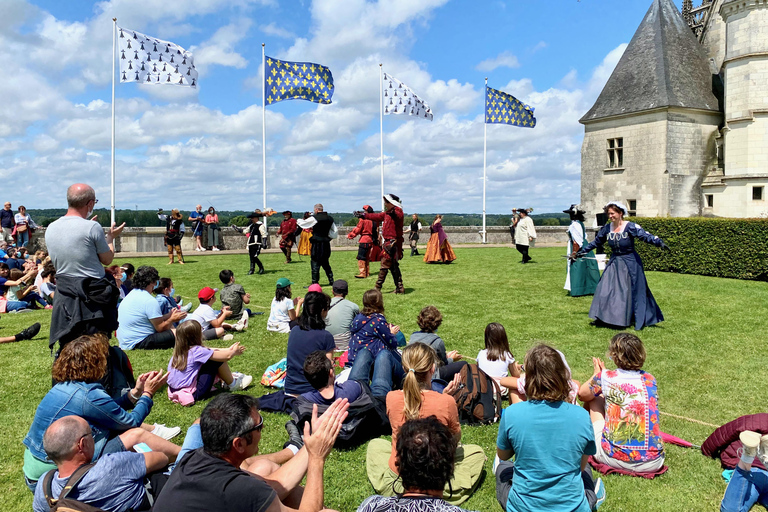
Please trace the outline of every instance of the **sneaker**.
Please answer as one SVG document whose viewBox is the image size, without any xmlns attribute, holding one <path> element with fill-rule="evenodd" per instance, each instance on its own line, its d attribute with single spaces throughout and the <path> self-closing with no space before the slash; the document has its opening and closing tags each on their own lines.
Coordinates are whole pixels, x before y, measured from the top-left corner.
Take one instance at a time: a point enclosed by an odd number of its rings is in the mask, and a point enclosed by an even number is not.
<svg viewBox="0 0 768 512">
<path fill-rule="evenodd" d="M 36 323 L 31 326 L 23 330 L 15 336 L 17 342 L 18 341 L 25 340 L 29 340 L 35 337 L 39 332 L 41 328 L 41 323 Z"/>
<path fill-rule="evenodd" d="M 758 449 L 761 443 L 761 436 L 759 433 L 751 431 L 744 431 L 740 433 L 739 438 L 742 444 L 744 456 L 745 455 L 748 457 L 756 457 L 758 453 Z"/>
<path fill-rule="evenodd" d="M 238 332 L 241 332 L 247 328 L 248 324 L 248 316 L 249 316 L 247 311 L 244 311 L 239 321 L 234 325 L 234 329 Z"/>
<path fill-rule="evenodd" d="M 233 381 L 229 386 L 230 391 L 243 390 L 247 388 L 251 383 L 253 379 L 252 376 L 241 374 L 235 377 Z"/>
<path fill-rule="evenodd" d="M 25 309 L 14 310 L 9 313 L 15 314 L 28 313 L 33 311 L 34 310 L 27 308 L 23 308 Z"/>
<path fill-rule="evenodd" d="M 169 440 L 177 436 L 181 431 L 181 427 L 166 427 L 165 424 L 154 423 L 152 433 L 166 440 Z"/>
<path fill-rule="evenodd" d="M 197 248 L 196 246 L 195 251 L 199 251 L 198 252 L 202 250 L 198 247 Z"/>
<path fill-rule="evenodd" d="M 768 434 L 761 436 L 760 444 L 758 451 L 758 456 L 765 466 L 768 461 Z"/>
<path fill-rule="evenodd" d="M 193 305 L 191 302 L 186 304 L 185 305 L 180 307 L 179 309 L 184 312 L 188 312 L 192 309 Z"/>
<path fill-rule="evenodd" d="M 493 461 L 492 470 L 494 475 L 496 474 L 498 466 L 499 465 L 501 461 L 497 454 L 496 454 Z"/>
<path fill-rule="evenodd" d="M 289 439 L 283 446 L 284 449 L 291 445 L 295 446 L 296 448 L 300 449 L 304 446 L 304 442 L 301 434 L 296 424 L 293 420 L 291 420 L 285 423 L 285 428 L 288 434 Z"/>
<path fill-rule="evenodd" d="M 213 246 L 212 251 L 220 251 L 220 249 L 216 247 L 214 247 Z"/>
<path fill-rule="evenodd" d="M 234 338 L 235 337 L 231 334 L 227 334 L 222 337 L 223 341 L 232 341 Z"/>
<path fill-rule="evenodd" d="M 49 305 L 51 304 L 47 305 L 43 308 L 46 309 L 53 309 L 53 305 Z"/>
<path fill-rule="evenodd" d="M 594 490 L 596 495 L 596 502 L 593 510 L 598 510 L 606 498 L 606 491 L 605 487 L 601 478 L 598 478 L 596 482 Z"/>
<path fill-rule="evenodd" d="M 205 248 L 200 248 L 201 253 L 202 252 L 206 252 L 208 250 Z"/>
<path fill-rule="evenodd" d="M 244 376 L 244 374 L 240 372 L 233 372 L 235 371 L 231 372 L 233 376 L 233 378 L 242 377 Z"/>
</svg>

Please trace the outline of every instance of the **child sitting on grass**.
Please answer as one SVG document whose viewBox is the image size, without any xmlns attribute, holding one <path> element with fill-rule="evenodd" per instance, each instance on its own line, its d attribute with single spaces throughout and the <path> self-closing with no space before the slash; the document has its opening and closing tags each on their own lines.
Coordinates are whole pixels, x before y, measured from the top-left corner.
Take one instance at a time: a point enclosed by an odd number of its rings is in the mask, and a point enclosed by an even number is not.
<svg viewBox="0 0 768 512">
<path fill-rule="evenodd" d="M 189 312 L 193 304 L 190 302 L 183 306 L 178 305 L 175 298 L 175 291 L 172 280 L 166 277 L 159 279 L 159 284 L 155 289 L 156 299 L 160 306 L 162 314 L 165 315 L 175 309 L 178 309 L 185 312 Z"/>
<path fill-rule="evenodd" d="M 331 405 L 336 399 L 347 398 L 350 404 L 359 398 L 362 393 L 362 386 L 358 381 L 348 380 L 340 384 L 335 382 L 335 374 L 332 361 L 327 357 L 327 353 L 321 349 L 310 353 L 306 358 L 302 369 L 305 377 L 314 390 L 309 392 L 305 392 L 301 396 L 310 402 L 322 405 Z"/>
<path fill-rule="evenodd" d="M 439 336 L 436 333 L 443 320 L 441 312 L 434 306 L 430 305 L 422 309 L 417 318 L 417 322 L 421 331 L 414 332 L 410 338 L 409 343 L 420 342 L 432 347 L 436 352 L 439 362 L 439 366 L 446 365 L 462 359 L 462 355 L 455 350 L 447 352 L 444 340 Z"/>
<path fill-rule="evenodd" d="M 304 299 L 300 297 L 292 300 L 291 284 L 295 284 L 288 279 L 283 277 L 277 280 L 276 287 L 275 298 L 272 300 L 270 314 L 267 324 L 267 330 L 270 331 L 284 333 L 289 333 L 291 328 L 291 323 L 295 324 L 297 316 L 297 311 L 301 306 Z"/>
<path fill-rule="evenodd" d="M 243 304 L 250 304 L 251 293 L 246 293 L 242 285 L 236 283 L 234 273 L 230 270 L 225 269 L 220 272 L 219 277 L 224 286 L 220 293 L 220 298 L 223 305 L 229 307 L 232 313 L 232 317 L 239 319 L 235 327 L 236 331 L 241 331 L 248 327 L 248 320 L 250 316 L 254 316 L 254 314 L 250 309 L 244 308 Z"/>
<path fill-rule="evenodd" d="M 509 394 L 508 396 L 511 403 L 516 403 L 526 400 L 526 376 L 523 367 L 520 363 L 516 362 L 513 365 L 513 369 L 510 375 L 500 379 L 500 385 L 502 389 L 507 388 Z M 560 350 L 554 349 L 559 355 L 566 370 L 570 390 L 566 401 L 572 404 L 577 404 L 580 382 L 572 378 L 571 370 L 563 353 Z"/>
<path fill-rule="evenodd" d="M 187 317 L 187 321 L 192 320 L 197 320 L 203 331 L 203 335 L 204 339 L 209 340 L 223 337 L 224 341 L 230 341 L 234 337 L 230 334 L 225 334 L 226 330 L 231 330 L 233 326 L 224 322 L 231 314 L 229 307 L 223 306 L 221 312 L 217 314 L 211 306 L 215 301 L 215 290 L 209 287 L 202 288 L 198 295 L 200 306 L 191 314 Z"/>
<path fill-rule="evenodd" d="M 183 405 L 188 406 L 205 397 L 211 390 L 217 377 L 224 382 L 229 390 L 242 390 L 247 388 L 252 381 L 252 376 L 236 372 L 232 372 L 227 362 L 237 355 L 243 354 L 245 347 L 236 342 L 226 349 L 209 348 L 204 345 L 201 325 L 196 320 L 187 320 L 176 331 L 176 339 L 173 355 L 168 365 L 168 395 L 170 400 Z"/>
<path fill-rule="evenodd" d="M 603 362 L 598 358 L 593 358 L 594 376 L 580 387 L 579 396 L 589 411 L 594 430 L 597 452 L 594 457 L 599 462 L 613 468 L 638 473 L 654 473 L 664 466 L 665 457 L 659 422 L 658 397 L 656 380 L 652 375 L 642 370 L 647 355 L 642 342 L 635 334 L 621 332 L 611 339 L 607 356 L 617 365 L 618 370 L 606 370 Z"/>
<path fill-rule="evenodd" d="M 521 373 L 521 365 L 515 363 L 515 359 L 510 350 L 507 335 L 505 329 L 502 324 L 495 322 L 487 324 L 484 335 L 484 340 L 485 348 L 478 353 L 477 358 L 477 366 L 500 384 L 502 395 L 506 397 L 509 393 L 509 389 L 501 384 L 502 379 L 506 378 L 511 375 L 513 377 L 520 377 Z"/>
</svg>

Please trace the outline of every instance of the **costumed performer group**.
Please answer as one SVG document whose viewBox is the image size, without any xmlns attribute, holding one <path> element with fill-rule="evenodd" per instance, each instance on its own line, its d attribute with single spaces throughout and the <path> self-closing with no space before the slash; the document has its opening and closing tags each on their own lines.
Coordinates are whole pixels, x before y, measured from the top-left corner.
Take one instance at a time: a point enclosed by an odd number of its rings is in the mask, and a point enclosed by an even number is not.
<svg viewBox="0 0 768 512">
<path fill-rule="evenodd" d="M 384 197 L 384 212 L 378 213 L 370 213 L 362 211 L 353 212 L 356 217 L 382 223 L 382 233 L 383 239 L 380 270 L 375 286 L 380 291 L 390 270 L 394 281 L 396 294 L 404 294 L 405 291 L 399 266 L 399 261 L 403 256 L 403 220 L 404 216 L 399 196 L 387 193 Z"/>
<path fill-rule="evenodd" d="M 355 228 L 346 237 L 351 240 L 359 236 L 359 241 L 357 258 L 359 274 L 354 276 L 356 278 L 366 278 L 370 275 L 369 264 L 371 260 L 371 252 L 373 248 L 378 242 L 378 223 L 368 219 L 360 218 Z M 364 204 L 362 211 L 369 214 L 374 213 L 373 207 Z"/>
<path fill-rule="evenodd" d="M 456 259 L 456 255 L 452 249 L 442 225 L 442 215 L 439 214 L 435 216 L 433 223 L 430 226 L 431 235 L 429 240 L 423 261 L 427 263 L 450 263 Z"/>
<path fill-rule="evenodd" d="M 594 295 L 600 276 L 599 268 L 593 253 L 590 251 L 585 258 L 574 260 L 569 259 L 567 265 L 567 274 L 564 289 L 569 291 L 571 296 Z M 568 230 L 569 243 L 567 247 L 567 256 L 577 253 L 582 247 L 588 244 L 584 222 L 585 211 L 580 209 L 578 204 L 572 204 L 569 209 L 562 211 L 570 215 L 571 223 Z"/>
<path fill-rule="evenodd" d="M 597 285 L 588 316 L 599 323 L 620 327 L 634 325 L 635 330 L 639 330 L 646 326 L 654 325 L 664 319 L 661 311 L 648 287 L 641 260 L 635 249 L 635 239 L 639 239 L 668 251 L 668 246 L 658 237 L 647 232 L 634 222 L 625 221 L 623 217 L 629 213 L 626 206 L 617 201 L 611 201 L 605 207 L 610 223 L 601 228 L 592 242 L 582 247 L 570 257 L 573 260 L 583 257 L 597 247 L 602 246 L 607 241 L 611 249 L 611 256 Z"/>
</svg>

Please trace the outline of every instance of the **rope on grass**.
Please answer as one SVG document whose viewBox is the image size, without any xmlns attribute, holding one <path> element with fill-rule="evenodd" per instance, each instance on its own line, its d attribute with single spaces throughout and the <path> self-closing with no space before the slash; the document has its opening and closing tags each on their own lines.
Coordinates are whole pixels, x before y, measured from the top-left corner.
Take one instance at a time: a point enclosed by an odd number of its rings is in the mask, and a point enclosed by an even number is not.
<svg viewBox="0 0 768 512">
<path fill-rule="evenodd" d="M 721 426 L 715 424 L 709 423 L 695 419 L 677 415 L 668 412 L 660 411 L 660 414 L 678 419 L 684 420 L 702 425 L 710 427 L 718 428 Z"/>
</svg>

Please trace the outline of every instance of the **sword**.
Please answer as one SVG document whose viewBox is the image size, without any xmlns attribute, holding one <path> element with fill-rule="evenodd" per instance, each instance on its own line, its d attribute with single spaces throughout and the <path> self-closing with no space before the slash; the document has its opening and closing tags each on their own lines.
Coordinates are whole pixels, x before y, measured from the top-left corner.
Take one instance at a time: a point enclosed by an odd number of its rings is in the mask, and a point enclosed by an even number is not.
<svg viewBox="0 0 768 512">
<path fill-rule="evenodd" d="M 597 258 L 591 257 L 581 257 L 572 261 L 583 260 L 592 260 L 599 261 Z M 561 257 L 565 258 L 569 258 L 569 255 L 561 255 Z M 607 259 L 606 260 L 607 262 Z"/>
</svg>

